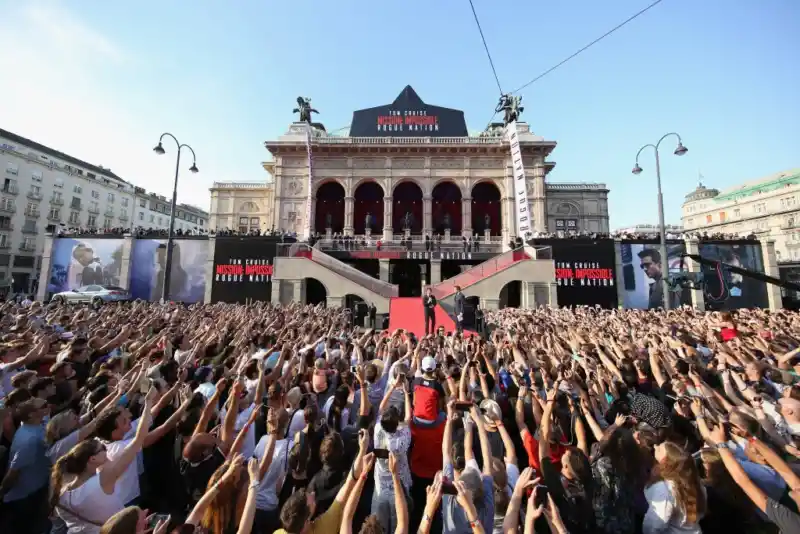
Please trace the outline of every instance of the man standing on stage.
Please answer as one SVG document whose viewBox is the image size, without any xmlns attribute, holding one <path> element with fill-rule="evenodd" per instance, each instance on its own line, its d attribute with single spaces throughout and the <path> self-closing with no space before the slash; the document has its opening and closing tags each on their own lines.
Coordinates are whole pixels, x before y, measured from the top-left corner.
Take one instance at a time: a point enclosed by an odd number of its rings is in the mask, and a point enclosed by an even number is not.
<svg viewBox="0 0 800 534">
<path fill-rule="evenodd" d="M 436 328 L 435 309 L 437 302 L 436 298 L 432 295 L 432 290 L 429 286 L 423 299 L 423 302 L 425 318 L 425 333 L 426 337 L 430 333 L 435 333 Z M 429 324 L 431 325 L 429 330 Z"/>
<path fill-rule="evenodd" d="M 370 328 L 375 329 L 376 329 L 376 306 L 371 302 L 368 309 L 369 319 Z"/>
<path fill-rule="evenodd" d="M 461 291 L 461 286 L 455 286 L 456 294 L 455 292 L 454 298 L 455 312 L 457 320 L 457 332 L 461 333 L 463 330 L 463 326 L 465 298 L 464 294 Z"/>
</svg>

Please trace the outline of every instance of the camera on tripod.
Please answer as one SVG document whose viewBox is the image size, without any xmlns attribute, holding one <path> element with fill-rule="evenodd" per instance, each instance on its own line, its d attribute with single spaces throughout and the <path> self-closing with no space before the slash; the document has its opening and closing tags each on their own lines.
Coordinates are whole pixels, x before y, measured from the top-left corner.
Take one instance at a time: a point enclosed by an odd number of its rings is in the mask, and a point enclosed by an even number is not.
<svg viewBox="0 0 800 534">
<path fill-rule="evenodd" d="M 679 291 L 685 288 L 700 290 L 704 289 L 704 277 L 702 272 L 681 272 L 669 274 L 667 281 L 669 288 L 674 291 Z"/>
</svg>

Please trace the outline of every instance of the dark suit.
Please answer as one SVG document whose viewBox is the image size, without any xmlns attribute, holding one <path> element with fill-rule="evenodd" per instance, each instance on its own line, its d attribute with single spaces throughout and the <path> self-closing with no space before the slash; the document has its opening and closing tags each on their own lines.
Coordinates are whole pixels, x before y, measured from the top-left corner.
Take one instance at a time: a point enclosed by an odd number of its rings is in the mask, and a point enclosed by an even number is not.
<svg viewBox="0 0 800 534">
<path fill-rule="evenodd" d="M 454 295 L 454 304 L 455 308 L 457 332 L 463 332 L 463 318 L 465 306 L 465 302 L 466 298 L 463 293 L 459 292 Z"/>
<path fill-rule="evenodd" d="M 376 308 L 374 304 L 370 304 L 368 311 L 369 317 L 369 322 L 370 328 L 375 329 L 376 327 Z"/>
<path fill-rule="evenodd" d="M 436 328 L 435 309 L 437 302 L 436 298 L 432 295 L 426 295 L 422 297 L 424 309 L 425 319 L 425 335 L 431 333 L 435 333 Z M 429 323 L 430 325 L 430 331 L 429 328 Z"/>
</svg>

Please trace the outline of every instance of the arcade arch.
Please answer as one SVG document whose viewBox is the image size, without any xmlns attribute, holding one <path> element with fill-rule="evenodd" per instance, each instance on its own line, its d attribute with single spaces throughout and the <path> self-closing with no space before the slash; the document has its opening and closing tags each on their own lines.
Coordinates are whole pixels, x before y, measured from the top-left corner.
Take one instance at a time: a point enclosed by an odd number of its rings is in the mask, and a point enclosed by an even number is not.
<svg viewBox="0 0 800 534">
<path fill-rule="evenodd" d="M 345 213 L 345 191 L 343 186 L 334 180 L 320 185 L 315 194 L 315 214 L 314 231 L 323 235 L 330 226 L 333 233 L 340 233 L 344 231 Z"/>
</svg>

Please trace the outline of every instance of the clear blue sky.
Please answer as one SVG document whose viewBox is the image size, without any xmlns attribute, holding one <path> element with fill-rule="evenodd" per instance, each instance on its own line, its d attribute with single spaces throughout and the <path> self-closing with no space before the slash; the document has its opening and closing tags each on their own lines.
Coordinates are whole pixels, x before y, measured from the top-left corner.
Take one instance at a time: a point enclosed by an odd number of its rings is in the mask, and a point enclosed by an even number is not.
<svg viewBox="0 0 800 534">
<path fill-rule="evenodd" d="M 464 110 L 470 130 L 481 130 L 492 114 L 498 94 L 467 0 L 359 0 L 280 2 L 270 0 L 135 2 L 0 0 L 3 86 L 0 90 L 0 126 L 111 168 L 126 179 L 168 195 L 173 160 L 154 156 L 150 150 L 161 132 L 168 129 L 197 150 L 201 174 L 182 182 L 178 199 L 208 207 L 208 186 L 215 180 L 263 180 L 260 162 L 269 158 L 262 143 L 283 133 L 293 118 L 291 111 L 298 94 L 311 97 L 329 131 L 349 124 L 353 110 L 389 103 L 409 83 L 427 103 Z M 707 185 L 722 188 L 800 165 L 800 3 L 796 0 L 664 0 L 661 4 L 524 91 L 525 117 L 534 132 L 559 143 L 551 158 L 558 163 L 549 180 L 556 182 L 605 182 L 610 188 L 611 227 L 657 221 L 653 155 L 643 158 L 644 173 L 637 178 L 630 174 L 638 148 L 670 131 L 680 132 L 690 152 L 682 158 L 671 156 L 672 142 L 666 143 L 662 155 L 667 221 L 678 223 L 683 196 L 695 188 L 700 170 Z M 515 89 L 651 2 L 647 0 L 537 2 L 474 0 L 504 91 Z"/>
</svg>

